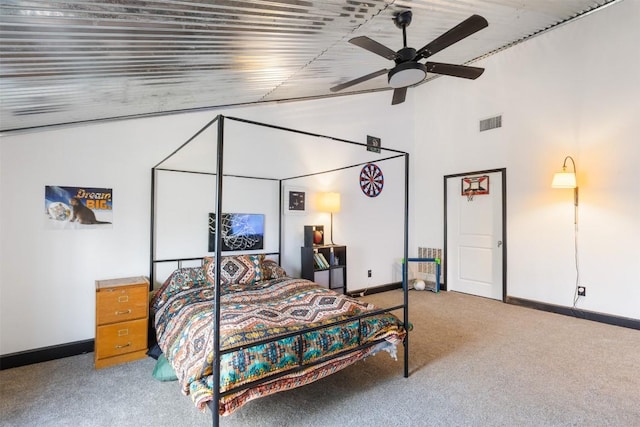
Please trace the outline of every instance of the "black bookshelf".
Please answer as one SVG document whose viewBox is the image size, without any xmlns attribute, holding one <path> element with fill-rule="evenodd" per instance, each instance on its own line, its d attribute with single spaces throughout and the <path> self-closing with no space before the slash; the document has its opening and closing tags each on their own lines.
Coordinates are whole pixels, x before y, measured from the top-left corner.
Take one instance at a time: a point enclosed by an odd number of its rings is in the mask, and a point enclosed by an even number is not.
<svg viewBox="0 0 640 427">
<path fill-rule="evenodd" d="M 301 247 L 301 274 L 302 278 L 316 282 L 333 290 L 346 294 L 347 288 L 347 251 L 346 246 L 340 245 L 316 245 Z M 320 261 L 316 260 L 318 255 L 321 255 Z"/>
</svg>

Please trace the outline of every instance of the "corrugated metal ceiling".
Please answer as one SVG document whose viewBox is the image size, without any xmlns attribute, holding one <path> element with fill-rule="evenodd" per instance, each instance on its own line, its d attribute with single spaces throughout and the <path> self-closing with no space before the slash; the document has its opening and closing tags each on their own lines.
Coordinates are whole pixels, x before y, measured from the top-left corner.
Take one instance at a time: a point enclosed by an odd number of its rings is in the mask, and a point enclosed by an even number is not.
<svg viewBox="0 0 640 427">
<path fill-rule="evenodd" d="M 172 0 L 60 0 L 56 1 L 2 0 L 0 12 L 0 131 L 6 131 L 52 125 L 211 107 L 330 96 L 329 87 L 390 66 L 387 60 L 349 43 L 352 37 L 366 35 L 396 51 L 402 47 L 402 31 L 393 24 L 392 18 L 399 10 L 413 10 L 413 22 L 407 29 L 407 44 L 418 49 L 475 13 L 488 19 L 488 27 L 434 55 L 434 61 L 464 64 L 518 42 L 547 29 L 618 0 L 428 0 L 406 1 L 363 0 L 221 1 L 199 0 L 184 1 Z M 340 95 L 387 88 L 386 76 L 381 76 L 343 91 Z"/>
</svg>

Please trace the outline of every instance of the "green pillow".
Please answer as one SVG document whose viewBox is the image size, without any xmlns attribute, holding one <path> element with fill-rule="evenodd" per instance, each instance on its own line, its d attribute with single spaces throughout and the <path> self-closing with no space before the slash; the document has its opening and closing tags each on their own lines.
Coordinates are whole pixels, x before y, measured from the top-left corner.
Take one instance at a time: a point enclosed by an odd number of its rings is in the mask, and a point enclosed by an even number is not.
<svg viewBox="0 0 640 427">
<path fill-rule="evenodd" d="M 158 358 L 152 374 L 154 378 L 160 381 L 174 381 L 178 379 L 173 368 L 166 358 L 164 354 L 161 354 Z"/>
</svg>

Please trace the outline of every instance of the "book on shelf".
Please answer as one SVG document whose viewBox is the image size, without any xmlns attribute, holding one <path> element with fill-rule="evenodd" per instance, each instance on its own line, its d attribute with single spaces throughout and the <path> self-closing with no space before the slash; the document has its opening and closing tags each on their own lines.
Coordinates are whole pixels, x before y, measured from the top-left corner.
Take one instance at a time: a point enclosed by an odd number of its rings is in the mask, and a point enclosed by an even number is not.
<svg viewBox="0 0 640 427">
<path fill-rule="evenodd" d="M 329 262 L 327 260 L 324 256 L 324 254 L 319 252 L 318 254 L 322 262 L 323 266 L 323 268 L 329 268 L 330 266 Z"/>
<path fill-rule="evenodd" d="M 323 269 L 327 268 L 324 263 L 321 257 L 321 254 L 317 253 L 314 253 L 314 261 L 317 269 Z"/>
</svg>

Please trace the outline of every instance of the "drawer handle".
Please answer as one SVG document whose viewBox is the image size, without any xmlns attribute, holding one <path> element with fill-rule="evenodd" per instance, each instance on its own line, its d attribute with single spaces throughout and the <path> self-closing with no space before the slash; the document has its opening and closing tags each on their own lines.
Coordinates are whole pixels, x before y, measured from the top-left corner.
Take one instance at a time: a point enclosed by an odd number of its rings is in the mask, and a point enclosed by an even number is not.
<svg viewBox="0 0 640 427">
<path fill-rule="evenodd" d="M 116 311 L 115 314 L 118 315 L 130 314 L 133 311 L 130 309 L 123 311 Z"/>
<path fill-rule="evenodd" d="M 128 302 L 129 298 L 128 295 L 123 295 L 125 296 L 119 296 L 118 298 L 118 302 L 122 303 L 124 302 Z"/>
<path fill-rule="evenodd" d="M 131 346 L 131 342 L 126 343 L 128 344 L 120 345 L 116 345 L 115 347 L 116 349 L 120 349 L 125 348 Z"/>
</svg>

